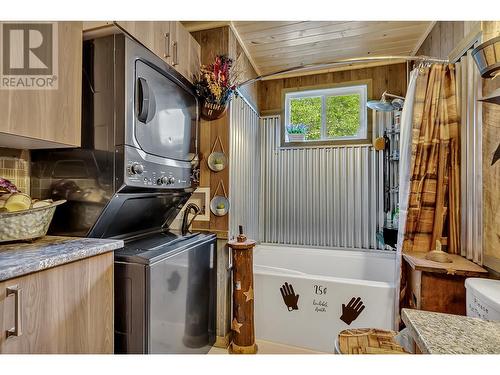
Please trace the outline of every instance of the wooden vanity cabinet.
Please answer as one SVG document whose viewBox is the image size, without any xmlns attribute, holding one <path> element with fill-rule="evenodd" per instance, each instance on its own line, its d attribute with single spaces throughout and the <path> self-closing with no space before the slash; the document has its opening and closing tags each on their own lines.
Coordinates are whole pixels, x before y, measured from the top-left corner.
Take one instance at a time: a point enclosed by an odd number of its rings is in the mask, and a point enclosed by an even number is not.
<svg viewBox="0 0 500 375">
<path fill-rule="evenodd" d="M 81 353 L 114 353 L 113 251 L 52 268 L 0 282 L 0 353 L 21 354 L 56 353 L 60 354 Z M 14 332 L 17 328 L 21 336 L 9 335 L 7 331 Z M 16 312 L 18 317 L 16 322 Z"/>
<path fill-rule="evenodd" d="M 81 108 L 82 74 L 82 22 L 54 22 L 57 26 L 57 89 L 0 89 L 0 147 L 33 148 L 68 147 L 81 146 Z M 1 27 L 8 22 L 1 22 Z M 49 44 L 45 43 L 41 48 Z"/>
</svg>

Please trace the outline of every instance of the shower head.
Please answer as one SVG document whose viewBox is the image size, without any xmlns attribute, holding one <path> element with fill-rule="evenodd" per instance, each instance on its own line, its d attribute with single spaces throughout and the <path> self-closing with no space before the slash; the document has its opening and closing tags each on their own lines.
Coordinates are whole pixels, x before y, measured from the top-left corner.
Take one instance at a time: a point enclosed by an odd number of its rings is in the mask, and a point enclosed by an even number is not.
<svg viewBox="0 0 500 375">
<path fill-rule="evenodd" d="M 372 100 L 367 102 L 367 107 L 373 110 L 388 112 L 395 110 L 401 110 L 403 106 L 404 102 L 404 97 L 399 96 L 388 93 L 385 91 L 382 95 L 381 100 Z M 390 101 L 385 97 L 389 97 L 396 98 Z"/>
<path fill-rule="evenodd" d="M 367 107 L 373 110 L 388 112 L 394 110 L 394 108 L 390 102 L 386 100 L 372 100 L 367 102 Z"/>
</svg>

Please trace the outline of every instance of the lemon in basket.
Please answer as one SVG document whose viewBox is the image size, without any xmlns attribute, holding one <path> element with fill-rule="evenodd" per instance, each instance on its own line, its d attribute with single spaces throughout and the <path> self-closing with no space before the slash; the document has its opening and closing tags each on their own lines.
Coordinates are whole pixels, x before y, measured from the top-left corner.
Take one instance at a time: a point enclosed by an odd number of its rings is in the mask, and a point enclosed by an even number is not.
<svg viewBox="0 0 500 375">
<path fill-rule="evenodd" d="M 5 209 L 10 212 L 15 212 L 24 210 L 28 210 L 31 206 L 31 198 L 29 195 L 22 193 L 13 193 L 13 194 L 9 196 L 9 198 L 5 201 L 4 206 Z"/>
</svg>

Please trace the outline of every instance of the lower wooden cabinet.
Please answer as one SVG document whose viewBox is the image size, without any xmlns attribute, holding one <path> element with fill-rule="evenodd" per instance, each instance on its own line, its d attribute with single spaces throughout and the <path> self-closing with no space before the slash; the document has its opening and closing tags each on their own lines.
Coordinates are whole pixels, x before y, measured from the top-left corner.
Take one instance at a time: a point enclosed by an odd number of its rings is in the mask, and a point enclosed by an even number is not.
<svg viewBox="0 0 500 375">
<path fill-rule="evenodd" d="M 113 270 L 113 253 L 111 252 L 24 276 L 0 282 L 0 353 L 21 354 L 56 353 L 114 353 Z"/>
<path fill-rule="evenodd" d="M 466 315 L 466 300 L 465 279 L 469 277 L 483 277 L 487 276 L 488 272 L 478 265 L 473 263 L 462 257 L 457 255 L 448 255 L 453 262 L 447 263 L 438 263 L 425 259 L 425 253 L 411 252 L 413 253 L 403 253 L 404 260 L 403 265 L 403 277 L 401 289 L 404 293 L 404 299 L 401 307 L 407 307 L 427 311 L 462 315 Z"/>
</svg>

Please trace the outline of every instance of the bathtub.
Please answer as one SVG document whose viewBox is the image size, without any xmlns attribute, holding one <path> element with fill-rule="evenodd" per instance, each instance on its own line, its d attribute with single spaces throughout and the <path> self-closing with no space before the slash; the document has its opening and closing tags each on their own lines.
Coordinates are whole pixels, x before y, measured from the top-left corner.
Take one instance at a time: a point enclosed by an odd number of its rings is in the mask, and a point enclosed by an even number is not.
<svg viewBox="0 0 500 375">
<path fill-rule="evenodd" d="M 256 337 L 259 339 L 326 352 L 333 352 L 335 339 L 340 331 L 349 328 L 373 327 L 393 330 L 395 289 L 395 252 L 291 247 L 279 245 L 257 245 L 254 251 L 254 296 Z"/>
</svg>

